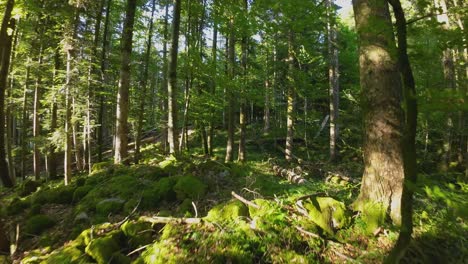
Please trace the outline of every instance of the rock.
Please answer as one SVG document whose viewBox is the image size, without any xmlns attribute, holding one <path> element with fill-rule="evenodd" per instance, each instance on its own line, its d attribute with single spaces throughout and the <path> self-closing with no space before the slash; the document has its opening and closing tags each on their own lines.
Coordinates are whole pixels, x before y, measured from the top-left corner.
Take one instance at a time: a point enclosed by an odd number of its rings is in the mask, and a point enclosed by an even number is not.
<svg viewBox="0 0 468 264">
<path fill-rule="evenodd" d="M 46 215 L 35 215 L 27 220 L 24 229 L 25 233 L 29 234 L 38 235 L 40 234 L 47 229 L 55 225 L 55 221 L 53 219 Z"/>
<path fill-rule="evenodd" d="M 174 188 L 175 194 L 176 192 L 177 199 L 183 201 L 183 200 L 188 198 L 194 200 L 200 199 L 201 198 L 205 195 L 207 190 L 207 186 L 202 181 L 197 178 L 193 176 L 184 176 L 179 178 Z"/>
<path fill-rule="evenodd" d="M 88 214 L 86 212 L 82 212 L 80 213 L 75 217 L 74 222 L 77 223 L 89 222 L 89 219 L 90 221 Z"/>
<path fill-rule="evenodd" d="M 65 247 L 63 248 L 55 251 L 51 253 L 49 257 L 48 257 L 40 263 L 45 263 L 55 264 L 58 263 L 85 263 L 89 261 L 84 253 L 75 247 Z"/>
<path fill-rule="evenodd" d="M 233 200 L 225 204 L 221 204 L 214 207 L 209 211 L 205 219 L 212 222 L 224 222 L 232 220 L 236 220 L 241 217 L 249 217 L 249 209 L 246 205 L 241 202 L 237 200 Z"/>
<path fill-rule="evenodd" d="M 129 246 L 133 249 L 137 248 L 144 245 L 149 244 L 153 240 L 152 238 L 153 230 L 150 223 L 144 222 L 126 221 L 121 227 L 122 231 L 127 238 Z"/>
<path fill-rule="evenodd" d="M 108 215 L 111 213 L 115 214 L 121 211 L 124 203 L 125 203 L 125 201 L 119 198 L 110 198 L 101 201 L 96 204 L 96 210 L 97 214 L 102 215 Z"/>
<path fill-rule="evenodd" d="M 120 250 L 120 239 L 121 231 L 114 231 L 103 237 L 97 238 L 93 240 L 86 246 L 85 251 L 88 255 L 92 257 L 98 264 L 107 264 L 112 258 L 114 254 Z"/>
<path fill-rule="evenodd" d="M 159 205 L 160 201 L 174 201 L 176 197 L 176 194 L 173 189 L 175 184 L 176 184 L 177 178 L 173 177 L 165 177 L 154 183 L 150 185 L 147 189 L 142 192 L 142 196 L 141 207 L 144 209 L 148 209 L 153 208 Z"/>
<path fill-rule="evenodd" d="M 340 229 L 349 224 L 349 220 L 344 203 L 338 201 L 330 197 L 312 197 L 309 201 L 305 201 L 303 205 L 307 211 L 311 220 L 315 223 L 327 233 L 333 235 L 336 230 Z"/>
</svg>

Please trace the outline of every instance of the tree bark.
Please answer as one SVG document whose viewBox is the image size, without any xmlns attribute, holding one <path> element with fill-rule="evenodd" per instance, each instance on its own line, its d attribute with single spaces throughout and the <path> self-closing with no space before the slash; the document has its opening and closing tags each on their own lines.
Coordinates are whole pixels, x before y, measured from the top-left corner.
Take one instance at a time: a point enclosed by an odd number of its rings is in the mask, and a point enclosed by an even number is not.
<svg viewBox="0 0 468 264">
<path fill-rule="evenodd" d="M 211 87 L 210 92 L 213 96 L 215 94 L 216 90 L 216 81 L 215 81 L 217 74 L 217 53 L 218 31 L 218 25 L 216 21 L 216 19 L 213 26 L 213 28 L 212 53 L 211 55 L 212 59 L 213 74 L 214 78 L 213 77 L 210 83 Z M 213 151 L 214 129 L 214 115 L 212 110 L 212 113 L 210 117 L 209 126 L 209 131 L 207 136 L 208 152 L 210 157 L 213 156 Z M 215 6 L 216 8 L 217 0 L 214 0 L 213 6 Z M 216 16 L 216 13 L 213 15 Z"/>
<path fill-rule="evenodd" d="M 294 53 L 294 34 L 291 30 L 288 34 L 288 61 L 289 67 L 288 71 L 287 106 L 287 131 L 285 151 L 285 158 L 288 162 L 292 160 L 293 150 L 294 125 L 295 117 L 294 107 L 295 103 L 295 69 L 296 59 Z"/>
<path fill-rule="evenodd" d="M 147 81 L 149 74 L 149 67 L 151 52 L 154 23 L 153 21 L 155 13 L 156 5 L 156 1 L 154 0 L 152 2 L 152 7 L 150 23 L 148 31 L 148 36 L 145 56 L 144 61 L 144 70 L 142 78 L 141 86 L 142 88 L 139 108 L 137 124 L 137 133 L 135 141 L 135 147 L 134 160 L 135 164 L 139 164 L 140 155 L 141 139 L 143 126 L 145 106 L 146 99 L 147 93 L 147 88 L 148 84 Z"/>
<path fill-rule="evenodd" d="M 354 204 L 354 208 L 364 213 L 369 228 L 376 227 L 383 223 L 388 213 L 395 224 L 401 224 L 401 202 L 404 177 L 402 139 L 402 133 L 403 113 L 401 107 L 401 98 L 402 86 L 398 70 L 394 35 L 387 0 L 353 0 L 353 5 L 360 46 L 360 78 L 364 117 L 364 129 L 365 133 L 363 146 L 364 158 L 364 171 L 360 193 Z"/>
<path fill-rule="evenodd" d="M 26 140 L 28 124 L 28 111 L 27 107 L 28 95 L 30 79 L 30 64 L 31 62 L 29 57 L 28 56 L 26 63 L 26 69 L 25 84 L 23 92 L 22 118 L 21 130 L 20 139 L 21 153 L 20 157 L 21 161 L 21 176 L 23 180 L 25 179 L 26 175 L 26 160 L 27 144 Z"/>
<path fill-rule="evenodd" d="M 181 0 L 173 0 L 174 8 L 172 26 L 172 40 L 170 53 L 169 60 L 167 93 L 168 95 L 168 132 L 169 152 L 174 155 L 178 155 L 178 121 L 177 114 L 178 116 L 177 97 L 177 61 L 178 57 L 179 37 L 180 22 L 181 4 Z"/>
<path fill-rule="evenodd" d="M 235 127 L 234 122 L 234 108 L 235 106 L 233 81 L 235 76 L 235 38 L 234 19 L 232 16 L 230 19 L 229 25 L 231 29 L 229 34 L 228 49 L 228 74 L 231 81 L 231 87 L 227 88 L 226 94 L 228 103 L 227 116 L 227 144 L 226 151 L 225 162 L 233 162 L 234 142 L 234 131 Z"/>
<path fill-rule="evenodd" d="M 33 170 L 36 181 L 40 179 L 41 167 L 41 157 L 39 147 L 39 139 L 41 131 L 41 127 L 39 117 L 39 111 L 41 111 L 42 106 L 41 102 L 42 92 L 43 87 L 41 87 L 42 83 L 42 75 L 43 53 L 43 39 L 44 27 L 38 30 L 42 31 L 41 32 L 38 37 L 39 45 L 38 61 L 38 65 L 36 71 L 37 75 L 36 80 L 34 91 L 33 112 Z"/>
<path fill-rule="evenodd" d="M 240 134 L 239 142 L 238 159 L 239 162 L 245 162 L 246 160 L 246 107 L 245 88 L 247 85 L 247 72 L 248 40 L 248 36 L 247 29 L 244 28 L 241 44 L 242 52 L 242 59 L 241 61 L 243 73 L 243 86 L 241 89 L 241 96 L 239 120 Z M 244 0 L 243 7 L 246 14 L 248 13 L 248 4 L 247 0 Z M 248 27 L 245 24 L 244 27 Z"/>
<path fill-rule="evenodd" d="M 0 179 L 5 187 L 13 187 L 13 182 L 9 174 L 8 165 L 6 161 L 5 142 L 5 114 L 4 110 L 5 94 L 9 69 L 13 37 L 12 34 L 8 35 L 8 29 L 15 30 L 15 25 L 16 21 L 10 17 L 14 6 L 14 0 L 7 0 L 6 6 L 0 30 Z"/>
<path fill-rule="evenodd" d="M 127 157 L 128 155 L 128 123 L 129 101 L 129 94 L 131 73 L 131 69 L 130 65 L 133 41 L 133 31 L 137 2 L 137 0 L 128 0 L 126 10 L 126 18 L 125 18 L 122 36 L 122 45 L 121 64 L 119 86 L 117 99 L 116 120 L 115 144 L 114 163 L 117 164 L 128 163 Z"/>
</svg>

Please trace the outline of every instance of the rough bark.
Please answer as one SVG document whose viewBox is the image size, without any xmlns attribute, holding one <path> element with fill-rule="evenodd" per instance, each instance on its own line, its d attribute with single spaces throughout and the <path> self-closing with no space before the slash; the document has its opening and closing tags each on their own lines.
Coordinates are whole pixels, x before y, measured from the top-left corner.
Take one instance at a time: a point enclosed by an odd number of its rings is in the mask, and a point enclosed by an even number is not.
<svg viewBox="0 0 468 264">
<path fill-rule="evenodd" d="M 353 0 L 355 19 L 359 40 L 360 68 L 360 78 L 364 117 L 364 129 L 365 133 L 363 146 L 364 162 L 364 169 L 360 193 L 354 204 L 355 209 L 362 211 L 368 218 L 368 227 L 377 226 L 384 222 L 387 212 L 395 224 L 401 224 L 401 202 L 404 178 L 402 136 L 403 113 L 401 107 L 401 83 L 397 65 L 397 54 L 394 35 L 387 0 Z"/>
<path fill-rule="evenodd" d="M 153 23 L 155 13 L 156 5 L 156 0 L 152 0 L 152 6 L 151 17 L 148 31 L 145 56 L 144 61 L 144 70 L 142 78 L 141 87 L 142 88 L 139 106 L 138 118 L 137 123 L 137 130 L 135 142 L 135 147 L 134 160 L 135 164 L 139 163 L 140 154 L 141 140 L 143 126 L 145 106 L 146 99 L 147 93 L 147 88 L 148 84 L 147 82 L 149 74 L 149 67 L 151 51 L 153 34 L 154 22 Z"/>
<path fill-rule="evenodd" d="M 400 0 L 389 0 L 389 3 L 392 5 L 396 20 L 398 47 L 398 61 L 400 73 L 403 81 L 403 91 L 405 110 L 405 121 L 403 143 L 404 170 L 405 176 L 402 195 L 401 208 L 401 228 L 397 242 L 387 259 L 387 263 L 399 263 L 409 245 L 413 228 L 413 223 L 412 219 L 413 211 L 413 187 L 416 183 L 417 175 L 416 141 L 417 123 L 417 96 L 415 86 L 415 82 L 411 66 L 407 52 L 407 43 L 406 20 L 404 12 L 401 5 Z"/>
<path fill-rule="evenodd" d="M 177 117 L 178 113 L 177 100 L 177 62 L 178 56 L 179 38 L 180 22 L 181 4 L 181 0 L 174 0 L 174 8 L 172 26 L 172 40 L 170 53 L 169 60 L 167 94 L 168 92 L 168 134 L 169 150 L 170 154 L 178 155 L 178 119 Z"/>
<path fill-rule="evenodd" d="M 137 0 L 128 0 L 126 8 L 126 18 L 125 18 L 122 36 L 122 44 L 121 63 L 120 76 L 117 100 L 116 120 L 114 163 L 117 164 L 128 163 L 128 124 L 129 102 L 129 94 L 131 74 L 131 69 L 130 65 L 133 42 L 133 29 L 137 4 Z"/>
<path fill-rule="evenodd" d="M 6 161 L 5 142 L 5 118 L 4 113 L 5 93 L 6 89 L 8 72 L 9 72 L 10 58 L 11 53 L 13 36 L 8 34 L 8 29 L 12 29 L 15 30 L 15 20 L 11 18 L 11 14 L 14 4 L 14 0 L 8 0 L 6 4 L 5 12 L 3 18 L 0 30 L 0 178 L 2 182 L 5 187 L 13 187 L 13 182 L 9 174 L 8 165 Z"/>
</svg>

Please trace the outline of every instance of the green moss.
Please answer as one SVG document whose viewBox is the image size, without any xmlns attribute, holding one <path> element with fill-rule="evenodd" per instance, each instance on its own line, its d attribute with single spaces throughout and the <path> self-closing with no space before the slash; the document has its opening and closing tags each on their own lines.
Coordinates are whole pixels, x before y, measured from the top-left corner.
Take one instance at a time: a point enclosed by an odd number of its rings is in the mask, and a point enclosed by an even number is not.
<svg viewBox="0 0 468 264">
<path fill-rule="evenodd" d="M 92 229 L 87 229 L 83 231 L 82 231 L 80 235 L 74 240 L 74 243 L 79 247 L 84 247 L 88 246 L 93 239 L 94 239 L 94 235 Z"/>
<path fill-rule="evenodd" d="M 65 247 L 63 248 L 55 251 L 51 253 L 49 257 L 47 257 L 44 261 L 40 262 L 45 264 L 45 263 L 49 264 L 64 263 L 76 264 L 83 263 L 89 263 L 89 259 L 87 258 L 86 254 L 75 247 Z"/>
<path fill-rule="evenodd" d="M 150 243 L 152 239 L 153 230 L 150 223 L 144 222 L 126 221 L 121 227 L 122 231 L 127 238 L 129 246 L 133 249 Z"/>
<path fill-rule="evenodd" d="M 224 222 L 228 221 L 235 220 L 241 217 L 249 217 L 249 208 L 241 202 L 237 200 L 233 200 L 225 204 L 221 204 L 214 207 L 209 211 L 205 219 L 212 222 Z"/>
<path fill-rule="evenodd" d="M 29 234 L 38 235 L 47 229 L 55 225 L 55 221 L 53 219 L 46 215 L 35 215 L 27 220 L 24 228 L 25 232 Z"/>
<path fill-rule="evenodd" d="M 176 242 L 170 238 L 166 240 L 162 240 L 155 243 L 151 246 L 142 254 L 142 258 L 144 263 L 149 264 L 186 263 L 190 263 L 190 252 L 186 248 L 178 246 Z"/>
<path fill-rule="evenodd" d="M 73 199 L 72 199 L 74 203 L 78 202 L 79 201 L 88 194 L 89 191 L 93 189 L 93 187 L 88 185 L 84 185 L 77 188 L 76 189 L 73 194 Z"/>
<path fill-rule="evenodd" d="M 107 169 L 113 165 L 110 161 L 105 161 L 107 162 L 94 163 L 92 167 L 92 171 L 91 174 L 93 174 L 107 170 Z"/>
<path fill-rule="evenodd" d="M 18 195 L 22 197 L 24 197 L 36 191 L 41 184 L 39 182 L 32 180 L 26 180 L 20 187 L 18 191 Z"/>
<path fill-rule="evenodd" d="M 179 178 L 174 188 L 175 193 L 176 191 L 177 199 L 182 200 L 189 198 L 187 199 L 192 199 L 196 200 L 201 198 L 205 195 L 207 190 L 207 186 L 200 180 L 197 178 L 193 176 L 184 176 Z"/>
<path fill-rule="evenodd" d="M 171 201 L 175 200 L 176 195 L 173 189 L 177 179 L 173 177 L 165 177 L 158 181 L 153 183 L 146 189 L 142 192 L 142 196 L 141 207 L 144 209 L 148 209 L 157 207 L 162 200 Z"/>
<path fill-rule="evenodd" d="M 97 238 L 93 240 L 86 246 L 85 251 L 88 255 L 92 257 L 98 264 L 105 264 L 109 262 L 112 258 L 114 254 L 120 250 L 120 241 L 121 231 L 114 231 L 103 237 Z"/>
<path fill-rule="evenodd" d="M 42 206 L 39 204 L 36 204 L 32 205 L 30 209 L 28 214 L 30 217 L 36 215 L 40 214 L 41 212 Z"/>
<path fill-rule="evenodd" d="M 127 256 L 119 252 L 115 252 L 112 256 L 110 261 L 108 262 L 111 264 L 129 264 L 131 263 L 131 259 Z"/>
<path fill-rule="evenodd" d="M 378 203 L 367 202 L 363 207 L 361 218 L 365 224 L 366 228 L 365 229 L 365 233 L 369 235 L 371 234 L 384 223 L 386 216 L 386 212 L 383 205 Z"/>
<path fill-rule="evenodd" d="M 6 209 L 7 214 L 10 215 L 15 215 L 20 213 L 30 206 L 30 204 L 28 200 L 23 200 L 18 198 L 14 198 L 16 199 L 13 199 Z"/>
<path fill-rule="evenodd" d="M 100 201 L 96 205 L 96 213 L 100 215 L 106 216 L 112 213 L 112 214 L 119 213 L 122 209 L 125 202 L 125 201 L 119 198 L 111 198 Z"/>
<path fill-rule="evenodd" d="M 271 257 L 274 261 L 276 263 L 295 263 L 299 264 L 303 263 L 305 264 L 310 262 L 307 258 L 307 257 L 300 254 L 292 250 L 285 250 L 278 253 L 273 254 Z"/>
<path fill-rule="evenodd" d="M 311 220 L 315 223 L 327 233 L 333 235 L 337 229 L 342 228 L 348 224 L 350 220 L 349 221 L 344 203 L 338 201 L 330 197 L 314 197 L 310 199 L 310 201 L 303 204 L 307 210 Z"/>
<path fill-rule="evenodd" d="M 84 186 L 86 182 L 86 178 L 82 177 L 78 177 L 80 178 L 77 178 L 75 183 L 77 187 L 79 187 Z"/>
</svg>

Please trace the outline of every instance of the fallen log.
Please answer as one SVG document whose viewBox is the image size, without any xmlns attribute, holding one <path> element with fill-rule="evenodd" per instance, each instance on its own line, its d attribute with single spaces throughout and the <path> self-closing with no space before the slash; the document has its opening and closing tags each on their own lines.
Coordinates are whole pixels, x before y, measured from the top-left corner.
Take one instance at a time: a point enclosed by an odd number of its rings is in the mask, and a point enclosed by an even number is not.
<svg viewBox="0 0 468 264">
<path fill-rule="evenodd" d="M 150 216 L 152 217 L 145 216 L 141 216 L 138 220 L 154 224 L 166 224 L 170 223 L 191 224 L 198 224 L 203 223 L 203 222 L 202 218 L 182 218 L 170 217 Z"/>
<path fill-rule="evenodd" d="M 289 182 L 297 184 L 303 184 L 307 182 L 307 180 L 301 175 L 303 171 L 299 168 L 300 169 L 294 168 L 296 169 L 285 169 L 278 165 L 273 165 L 273 170 L 276 175 L 287 179 Z"/>
</svg>

